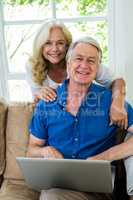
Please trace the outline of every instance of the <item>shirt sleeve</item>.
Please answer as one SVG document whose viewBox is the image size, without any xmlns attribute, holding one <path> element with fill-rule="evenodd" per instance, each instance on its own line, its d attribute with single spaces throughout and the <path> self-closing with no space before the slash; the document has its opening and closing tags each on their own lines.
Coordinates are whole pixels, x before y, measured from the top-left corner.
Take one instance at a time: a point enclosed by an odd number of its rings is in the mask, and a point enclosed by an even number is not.
<svg viewBox="0 0 133 200">
<path fill-rule="evenodd" d="M 133 108 L 130 104 L 126 102 L 125 105 L 126 110 L 128 114 L 128 128 L 133 125 Z"/>
<path fill-rule="evenodd" d="M 112 72 L 114 71 L 112 71 L 107 67 L 101 64 L 99 67 L 96 78 L 96 81 L 101 84 L 108 88 L 111 84 L 115 78 L 115 74 Z"/>
<path fill-rule="evenodd" d="M 30 85 L 31 91 L 33 96 L 37 94 L 41 88 L 41 86 L 34 82 L 32 75 L 32 68 L 30 63 L 28 61 L 26 64 L 26 79 L 29 85 Z"/>
<path fill-rule="evenodd" d="M 47 138 L 47 125 L 46 120 L 47 122 L 46 117 L 47 117 L 46 112 L 47 114 L 46 109 L 45 102 L 41 100 L 36 104 L 36 105 L 31 121 L 29 125 L 29 130 L 30 134 L 31 134 L 36 137 L 40 139 L 46 140 Z"/>
</svg>

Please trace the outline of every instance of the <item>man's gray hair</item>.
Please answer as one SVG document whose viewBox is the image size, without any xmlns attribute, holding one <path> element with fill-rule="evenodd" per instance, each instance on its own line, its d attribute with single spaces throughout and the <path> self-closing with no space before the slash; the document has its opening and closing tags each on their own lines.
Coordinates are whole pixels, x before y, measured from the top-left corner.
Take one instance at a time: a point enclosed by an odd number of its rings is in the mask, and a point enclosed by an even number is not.
<svg viewBox="0 0 133 200">
<path fill-rule="evenodd" d="M 97 48 L 97 49 L 99 53 L 99 61 L 101 64 L 102 56 L 102 52 L 101 48 L 99 44 L 96 40 L 91 37 L 84 37 L 80 38 L 71 44 L 69 48 L 66 56 L 66 60 L 67 62 L 71 59 L 73 52 L 73 51 L 78 44 L 81 43 L 89 44 Z"/>
</svg>

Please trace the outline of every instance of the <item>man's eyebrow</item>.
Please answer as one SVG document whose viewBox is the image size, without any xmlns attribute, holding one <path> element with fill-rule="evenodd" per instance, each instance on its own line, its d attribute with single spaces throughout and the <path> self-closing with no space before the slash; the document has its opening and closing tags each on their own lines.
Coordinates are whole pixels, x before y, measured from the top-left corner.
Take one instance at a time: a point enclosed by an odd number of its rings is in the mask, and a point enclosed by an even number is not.
<svg viewBox="0 0 133 200">
<path fill-rule="evenodd" d="M 89 59 L 96 59 L 96 57 L 94 56 L 90 56 Z"/>
<path fill-rule="evenodd" d="M 84 57 L 84 55 L 80 54 L 72 54 L 76 57 Z M 96 56 L 88 56 L 88 59 L 96 59 Z"/>
</svg>

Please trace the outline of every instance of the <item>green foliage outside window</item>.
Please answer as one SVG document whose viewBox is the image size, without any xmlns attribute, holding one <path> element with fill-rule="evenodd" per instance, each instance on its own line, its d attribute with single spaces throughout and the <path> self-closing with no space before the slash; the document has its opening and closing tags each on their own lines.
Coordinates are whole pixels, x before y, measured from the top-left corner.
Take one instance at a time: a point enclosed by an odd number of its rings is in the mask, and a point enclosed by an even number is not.
<svg viewBox="0 0 133 200">
<path fill-rule="evenodd" d="M 40 5 L 42 4 L 45 5 L 43 4 L 48 4 L 49 0 L 7 0 L 3 1 L 7 4 L 14 5 L 26 5 L 34 3 L 36 3 Z"/>
<path fill-rule="evenodd" d="M 81 15 L 87 15 L 94 14 L 94 15 L 102 13 L 105 9 L 106 7 L 106 0 L 79 0 L 79 2 L 78 9 Z M 89 9 L 90 8 L 92 9 Z"/>
<path fill-rule="evenodd" d="M 80 14 L 80 15 L 84 16 L 82 15 L 87 15 L 94 14 L 95 11 L 95 14 L 102 13 L 103 11 L 106 7 L 107 1 L 105 0 L 77 0 L 78 4 L 78 8 L 77 8 Z M 4 0 L 6 1 L 2 1 L 6 3 L 6 4 L 15 5 L 25 5 L 35 3 L 42 5 L 41 4 L 45 5 L 43 4 L 48 4 L 49 2 L 49 0 Z M 75 1 L 71 0 L 55 0 L 55 3 L 62 3 L 62 1 L 65 5 L 65 2 L 68 6 Z"/>
<path fill-rule="evenodd" d="M 97 16 L 106 14 L 107 0 L 54 0 L 54 1 L 56 4 L 57 9 L 56 11 L 58 17 L 58 11 L 59 13 L 61 9 L 62 10 L 70 17 L 72 16 L 73 18 L 73 13 L 70 9 L 70 8 L 72 4 L 75 6 L 74 10 L 76 10 L 76 13 L 78 17 L 87 16 Z M 93 26 L 94 32 L 93 36 L 100 41 L 103 51 L 103 62 L 106 63 L 108 62 L 108 49 L 107 45 L 108 41 L 107 35 L 107 22 L 105 21 L 102 22 L 98 21 L 100 22 L 96 22 L 94 28 Z M 16 6 L 22 6 L 35 5 L 44 6 L 42 7 L 48 6 L 48 5 L 50 1 L 48 0 L 3 0 L 3 2 L 5 5 L 9 5 L 13 7 Z M 81 22 L 77 22 L 75 25 L 75 26 L 80 32 L 84 32 L 92 36 L 91 33 L 92 32 L 89 27 L 89 22 L 82 22 L 82 19 Z"/>
</svg>

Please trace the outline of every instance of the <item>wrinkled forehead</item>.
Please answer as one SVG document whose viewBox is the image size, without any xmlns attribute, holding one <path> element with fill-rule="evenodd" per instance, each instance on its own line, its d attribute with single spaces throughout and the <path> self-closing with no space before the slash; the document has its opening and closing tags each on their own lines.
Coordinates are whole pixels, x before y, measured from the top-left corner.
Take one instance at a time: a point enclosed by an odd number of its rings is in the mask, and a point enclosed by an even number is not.
<svg viewBox="0 0 133 200">
<path fill-rule="evenodd" d="M 99 56 L 99 50 L 93 45 L 89 43 L 85 43 L 81 42 L 76 45 L 75 46 L 72 51 L 72 56 L 76 55 L 87 56 L 91 56 L 95 57 Z"/>
</svg>

